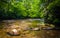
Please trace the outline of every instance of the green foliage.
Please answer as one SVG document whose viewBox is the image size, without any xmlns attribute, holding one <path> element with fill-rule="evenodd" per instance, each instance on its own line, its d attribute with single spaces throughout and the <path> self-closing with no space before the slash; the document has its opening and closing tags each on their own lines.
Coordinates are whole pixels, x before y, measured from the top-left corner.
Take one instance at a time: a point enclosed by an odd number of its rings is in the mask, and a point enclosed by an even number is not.
<svg viewBox="0 0 60 38">
<path fill-rule="evenodd" d="M 6 1 L 2 0 L 4 1 L 0 0 L 0 19 L 14 19 L 27 18 L 43 18 L 47 19 L 48 22 L 50 19 L 50 22 L 56 22 L 56 16 L 55 17 L 56 14 L 54 12 L 54 8 L 55 6 L 59 6 L 60 5 L 59 1 L 60 2 L 59 0 L 37 0 L 39 1 L 35 0 L 12 0 L 8 1 L 10 0 L 4 0 Z M 57 19 L 59 20 L 58 17 Z M 54 20 L 55 20 L 55 21 L 51 21 Z"/>
<path fill-rule="evenodd" d="M 43 17 L 44 13 L 45 12 L 42 12 L 44 8 L 44 5 L 43 8 L 41 4 L 45 2 L 41 0 L 36 1 L 38 0 L 9 0 L 11 1 L 7 0 L 5 1 L 1 1 L 0 5 L 1 7 L 0 6 L 0 11 L 3 11 L 1 12 L 2 14 L 1 16 L 0 14 L 1 18 L 5 17 L 4 18 L 8 19 L 12 18 L 11 19 L 24 18 L 43 18 L 44 16 Z M 5 12 L 6 15 L 4 15 Z"/>
<path fill-rule="evenodd" d="M 60 26 L 60 20 L 59 22 L 60 16 L 60 0 L 54 0 L 53 2 L 49 3 L 49 5 L 47 7 L 48 11 L 46 17 L 47 18 L 45 18 L 47 23 L 51 23 L 55 25 L 56 27 L 60 27 L 59 24 Z"/>
</svg>

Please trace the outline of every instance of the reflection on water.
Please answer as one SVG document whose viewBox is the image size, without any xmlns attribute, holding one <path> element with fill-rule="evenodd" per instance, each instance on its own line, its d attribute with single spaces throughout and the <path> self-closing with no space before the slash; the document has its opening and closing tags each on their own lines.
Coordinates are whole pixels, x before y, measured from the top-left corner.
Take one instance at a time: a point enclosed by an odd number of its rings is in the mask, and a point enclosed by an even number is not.
<svg viewBox="0 0 60 38">
<path fill-rule="evenodd" d="M 4 20 L 4 21 L 0 22 L 0 24 L 1 26 L 0 26 L 0 38 L 60 38 L 60 31 L 59 30 L 44 30 L 42 28 L 47 28 L 47 27 L 51 27 L 52 28 L 53 27 L 51 24 L 47 24 L 46 27 L 43 21 L 39 21 L 39 19 L 37 20 L 35 18 L 34 20 L 31 20 L 31 19 L 28 20 L 28 19 L 27 20 Z M 17 29 L 19 32 L 21 34 L 19 36 L 11 36 L 9 34 L 7 34 L 7 32 L 11 32 L 12 29 L 16 29 L 14 30 L 14 33 Z M 52 27 L 51 26 L 52 26 Z"/>
</svg>

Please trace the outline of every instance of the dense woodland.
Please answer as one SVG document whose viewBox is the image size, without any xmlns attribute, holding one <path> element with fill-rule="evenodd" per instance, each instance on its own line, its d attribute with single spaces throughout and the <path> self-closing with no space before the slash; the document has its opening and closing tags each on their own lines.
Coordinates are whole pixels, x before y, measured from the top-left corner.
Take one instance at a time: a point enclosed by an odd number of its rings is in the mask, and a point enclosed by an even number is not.
<svg viewBox="0 0 60 38">
<path fill-rule="evenodd" d="M 0 0 L 0 18 L 1 20 L 8 19 L 20 19 L 33 18 L 41 18 L 39 19 L 44 18 L 46 23 L 51 23 L 57 25 L 56 27 L 59 26 L 60 20 L 59 21 L 60 17 L 60 0 Z"/>
</svg>

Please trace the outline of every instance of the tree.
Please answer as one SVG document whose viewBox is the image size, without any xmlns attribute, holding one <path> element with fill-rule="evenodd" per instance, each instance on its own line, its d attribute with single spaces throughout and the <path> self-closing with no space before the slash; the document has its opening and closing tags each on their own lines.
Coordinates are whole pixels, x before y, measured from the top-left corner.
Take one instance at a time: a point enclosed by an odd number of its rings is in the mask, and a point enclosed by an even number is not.
<svg viewBox="0 0 60 38">
<path fill-rule="evenodd" d="M 59 25 L 60 23 L 59 19 L 60 19 L 59 15 L 60 17 L 60 10 L 59 12 L 60 8 L 60 0 L 56 0 L 54 1 L 48 4 L 50 5 L 47 6 L 48 12 L 48 13 L 46 17 L 46 21 L 47 23 L 51 23 L 55 25 L 56 27 L 60 27 Z"/>
</svg>

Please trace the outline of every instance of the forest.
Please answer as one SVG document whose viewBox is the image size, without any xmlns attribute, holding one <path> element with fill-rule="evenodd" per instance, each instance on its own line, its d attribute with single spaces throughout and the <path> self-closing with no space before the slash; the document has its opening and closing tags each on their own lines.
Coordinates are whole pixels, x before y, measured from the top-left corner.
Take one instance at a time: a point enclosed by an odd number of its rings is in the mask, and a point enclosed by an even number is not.
<svg viewBox="0 0 60 38">
<path fill-rule="evenodd" d="M 44 18 L 44 19 L 46 23 L 50 23 L 51 25 L 51 23 L 56 25 L 56 28 L 58 26 L 59 28 L 60 20 L 59 22 L 60 16 L 60 0 L 0 0 L 0 20 L 11 19 L 22 19 L 33 18 L 31 19 L 35 18 L 39 18 L 40 19 Z"/>
</svg>

